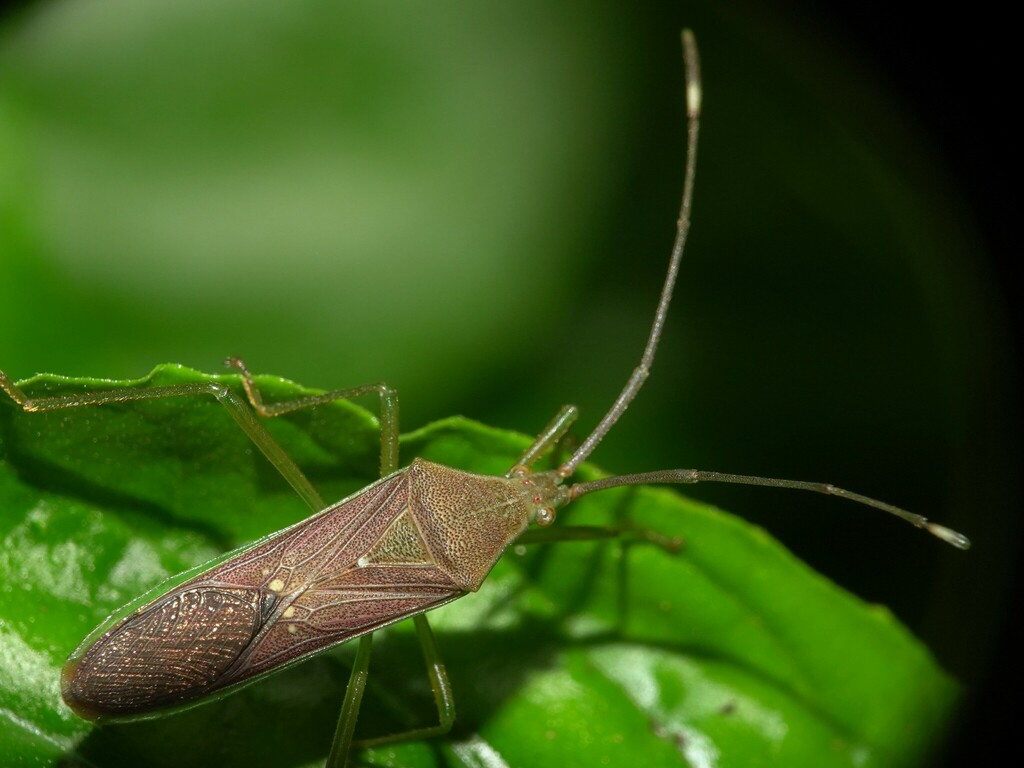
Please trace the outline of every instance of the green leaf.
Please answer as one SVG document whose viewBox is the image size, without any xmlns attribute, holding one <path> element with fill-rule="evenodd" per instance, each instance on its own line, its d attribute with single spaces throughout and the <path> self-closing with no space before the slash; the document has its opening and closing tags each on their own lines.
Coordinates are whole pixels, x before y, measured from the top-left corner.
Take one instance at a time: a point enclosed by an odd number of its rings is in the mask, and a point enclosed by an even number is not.
<svg viewBox="0 0 1024 768">
<path fill-rule="evenodd" d="M 682 542 L 678 550 L 637 537 L 512 548 L 495 567 L 481 591 L 430 614 L 454 686 L 458 718 L 449 738 L 365 751 L 364 762 L 401 766 L 474 765 L 907 766 L 921 763 L 955 703 L 957 688 L 916 640 L 882 608 L 865 605 L 804 566 L 761 530 L 668 490 L 642 489 L 598 493 L 565 510 L 559 523 L 597 525 L 620 522 Z M 148 721 L 97 728 L 73 715 L 60 700 L 59 679 L 63 659 L 105 615 L 174 573 L 302 518 L 303 504 L 212 398 L 185 397 L 28 414 L 5 396 L 0 401 L 0 568 L 4 578 L 0 615 L 0 737 L 5 765 L 54 764 L 62 759 L 94 766 L 319 765 L 326 754 L 354 649 L 346 645 L 241 691 L 182 713 Z M 376 419 L 348 402 L 269 421 L 270 430 L 328 499 L 341 498 L 374 480 L 378 451 Z M 431 693 L 409 622 L 378 633 L 359 733 L 375 735 L 436 723 Z M 500 474 L 515 460 L 529 438 L 453 417 L 403 437 L 403 460 L 418 456 L 471 470 Z M 161 366 L 145 379 L 128 383 L 39 376 L 22 385 L 33 396 L 213 380 L 238 385 L 236 376 L 209 376 L 178 366 Z M 290 399 L 310 391 L 279 378 L 259 378 L 268 400 Z"/>
</svg>

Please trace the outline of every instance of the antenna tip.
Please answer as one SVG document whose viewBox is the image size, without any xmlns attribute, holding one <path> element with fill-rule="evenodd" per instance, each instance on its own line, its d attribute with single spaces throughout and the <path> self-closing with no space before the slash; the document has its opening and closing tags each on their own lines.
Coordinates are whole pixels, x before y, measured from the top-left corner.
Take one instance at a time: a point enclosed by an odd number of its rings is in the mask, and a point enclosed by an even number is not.
<svg viewBox="0 0 1024 768">
<path fill-rule="evenodd" d="M 961 550 L 968 550 L 971 545 L 970 540 L 962 534 L 945 526 L 936 523 L 928 522 L 923 526 L 926 530 L 944 541 Z"/>
<path fill-rule="evenodd" d="M 687 112 L 690 118 L 695 118 L 700 115 L 701 107 L 702 93 L 698 51 L 695 37 L 691 29 L 683 29 L 681 33 L 684 59 L 686 68 L 686 96 Z"/>
</svg>

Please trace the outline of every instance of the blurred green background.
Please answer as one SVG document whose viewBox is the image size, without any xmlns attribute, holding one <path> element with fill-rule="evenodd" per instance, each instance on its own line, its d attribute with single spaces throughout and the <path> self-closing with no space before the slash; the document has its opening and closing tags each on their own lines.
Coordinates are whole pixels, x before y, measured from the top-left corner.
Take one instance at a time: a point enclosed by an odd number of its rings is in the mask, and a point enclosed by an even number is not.
<svg viewBox="0 0 1024 768">
<path fill-rule="evenodd" d="M 458 412 L 500 427 L 535 432 L 564 401 L 582 406 L 584 430 L 600 417 L 639 355 L 673 235 L 684 147 L 679 28 L 694 27 L 702 48 L 706 109 L 691 241 L 655 373 L 643 394 L 594 459 L 614 472 L 683 466 L 829 481 L 897 503 L 965 530 L 977 547 L 965 556 L 884 518 L 833 502 L 764 490 L 709 488 L 695 494 L 764 525 L 812 565 L 864 598 L 889 605 L 973 691 L 990 664 L 1015 543 L 1010 514 L 1017 492 L 1009 442 L 1010 354 L 985 248 L 930 132 L 852 33 L 806 4 L 451 3 L 66 1 L 25 4 L 0 28 L 0 367 L 18 379 L 40 371 L 116 378 L 139 377 L 160 361 L 217 371 L 225 354 L 243 355 L 252 368 L 328 389 L 383 379 L 400 389 L 406 429 Z"/>
</svg>

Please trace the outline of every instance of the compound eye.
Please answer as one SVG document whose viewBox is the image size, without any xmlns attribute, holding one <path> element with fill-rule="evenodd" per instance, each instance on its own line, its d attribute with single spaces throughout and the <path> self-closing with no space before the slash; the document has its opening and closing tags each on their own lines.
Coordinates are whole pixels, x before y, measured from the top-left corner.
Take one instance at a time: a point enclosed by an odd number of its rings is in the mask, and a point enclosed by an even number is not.
<svg viewBox="0 0 1024 768">
<path fill-rule="evenodd" d="M 545 527 L 550 525 L 554 522 L 556 514 L 554 509 L 550 507 L 543 507 L 538 509 L 536 515 L 536 523 L 540 526 Z"/>
</svg>

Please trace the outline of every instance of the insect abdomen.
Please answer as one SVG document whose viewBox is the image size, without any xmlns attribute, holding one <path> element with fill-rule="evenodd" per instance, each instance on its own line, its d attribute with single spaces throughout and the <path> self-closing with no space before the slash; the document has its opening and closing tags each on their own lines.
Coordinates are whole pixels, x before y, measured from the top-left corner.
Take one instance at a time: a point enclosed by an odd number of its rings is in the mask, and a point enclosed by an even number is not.
<svg viewBox="0 0 1024 768">
<path fill-rule="evenodd" d="M 261 625 L 260 590 L 241 588 L 217 588 L 208 585 L 174 592 L 149 608 L 128 618 L 95 641 L 78 657 L 70 657 L 62 672 L 62 695 L 67 704 L 79 715 L 88 719 L 107 717 L 130 717 L 193 699 L 214 687 L 253 639 Z"/>
</svg>

